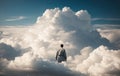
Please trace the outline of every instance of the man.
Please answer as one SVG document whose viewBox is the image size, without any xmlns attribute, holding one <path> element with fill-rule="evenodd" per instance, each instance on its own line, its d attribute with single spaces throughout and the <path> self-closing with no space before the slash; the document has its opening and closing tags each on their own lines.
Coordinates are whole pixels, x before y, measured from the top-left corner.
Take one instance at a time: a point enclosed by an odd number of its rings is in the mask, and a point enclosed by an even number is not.
<svg viewBox="0 0 120 76">
<path fill-rule="evenodd" d="M 67 60 L 66 53 L 65 49 L 63 48 L 64 46 L 62 43 L 60 46 L 61 48 L 57 51 L 56 56 L 56 61 L 57 59 L 58 63 L 62 63 L 60 62 L 65 61 Z"/>
</svg>

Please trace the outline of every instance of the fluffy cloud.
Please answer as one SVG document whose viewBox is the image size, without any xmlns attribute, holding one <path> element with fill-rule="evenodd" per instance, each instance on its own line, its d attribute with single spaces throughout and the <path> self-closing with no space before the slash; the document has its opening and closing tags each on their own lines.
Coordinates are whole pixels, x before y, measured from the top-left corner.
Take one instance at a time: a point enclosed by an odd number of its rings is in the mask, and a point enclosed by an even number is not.
<svg viewBox="0 0 120 76">
<path fill-rule="evenodd" d="M 58 8 L 52 9 L 48 9 L 44 12 L 42 16 L 38 17 L 36 22 L 34 26 L 26 27 L 10 27 L 6 28 L 4 27 L 0 28 L 1 33 L 0 34 L 0 43 L 4 43 L 5 47 L 10 47 L 15 50 L 14 51 L 18 52 L 19 55 L 15 56 L 11 53 L 11 54 L 14 58 L 15 59 L 8 60 L 8 58 L 6 57 L 2 57 L 0 61 L 1 66 L 0 67 L 2 68 L 0 71 L 1 75 L 6 75 L 8 74 L 12 76 L 13 75 L 26 75 L 30 74 L 33 76 L 37 75 L 48 76 L 67 76 L 65 75 L 72 76 L 83 76 L 88 75 L 86 76 L 92 75 L 97 76 L 116 75 L 119 73 L 120 69 L 120 63 L 119 54 L 120 54 L 119 50 L 113 50 L 107 49 L 111 47 L 112 49 L 116 46 L 109 42 L 109 40 L 100 36 L 102 35 L 97 31 L 92 31 L 91 23 L 90 25 L 91 19 L 89 13 L 85 10 L 81 10 L 76 12 L 72 11 L 69 7 L 65 7 L 61 10 Z M 55 60 L 55 55 L 61 43 L 64 43 L 68 58 L 67 62 L 65 62 L 58 64 Z M 7 50 L 4 48 L 5 52 L 10 50 Z M 114 68 L 111 71 L 110 68 Z M 106 63 L 110 63 L 109 65 Z M 1 48 L 0 51 L 2 51 Z"/>
<path fill-rule="evenodd" d="M 51 23 L 56 25 L 56 27 L 60 28 L 64 28 L 63 29 L 68 31 L 75 30 L 77 28 L 82 30 L 86 29 L 87 31 L 89 27 L 90 29 L 90 20 L 91 20 L 90 16 L 86 10 L 81 10 L 77 12 L 73 12 L 69 7 L 64 7 L 61 11 L 59 8 L 51 9 L 47 9 L 43 15 L 42 17 L 38 17 L 37 22 L 36 23 L 40 24 L 47 23 Z M 47 21 L 44 21 L 45 20 Z"/>
<path fill-rule="evenodd" d="M 83 61 L 84 62 L 78 64 L 77 66 L 77 70 L 84 73 L 87 73 L 93 76 L 98 76 L 96 75 L 103 76 L 115 76 L 113 75 L 118 76 L 115 72 L 119 72 L 120 70 L 120 58 L 119 53 L 120 55 L 120 50 L 110 50 L 106 47 L 105 46 L 101 46 L 99 47 L 93 51 L 94 52 L 89 53 L 89 57 Z"/>
<path fill-rule="evenodd" d="M 108 39 L 108 40 L 116 46 L 116 48 L 120 48 L 120 30 L 118 29 L 99 29 L 96 31 L 100 32 L 101 37 Z"/>
</svg>

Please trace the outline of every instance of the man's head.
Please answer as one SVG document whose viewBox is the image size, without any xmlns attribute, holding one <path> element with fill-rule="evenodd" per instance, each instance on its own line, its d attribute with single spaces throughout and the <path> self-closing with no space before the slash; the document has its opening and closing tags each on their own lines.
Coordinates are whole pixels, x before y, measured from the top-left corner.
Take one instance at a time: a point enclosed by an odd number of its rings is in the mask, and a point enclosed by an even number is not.
<svg viewBox="0 0 120 76">
<path fill-rule="evenodd" d="M 63 49 L 64 45 L 63 44 L 60 45 Z"/>
</svg>

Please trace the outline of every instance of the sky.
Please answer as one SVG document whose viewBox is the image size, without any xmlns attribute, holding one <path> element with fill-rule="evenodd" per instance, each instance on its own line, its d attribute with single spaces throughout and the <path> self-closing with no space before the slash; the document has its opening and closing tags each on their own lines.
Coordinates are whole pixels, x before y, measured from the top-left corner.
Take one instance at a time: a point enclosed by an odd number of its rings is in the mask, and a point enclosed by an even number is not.
<svg viewBox="0 0 120 76">
<path fill-rule="evenodd" d="M 110 0 L 108 1 L 102 0 L 53 0 L 18 0 L 0 0 L 0 76 L 120 76 L 120 21 L 119 0 Z M 66 52 L 67 57 L 67 61 L 63 61 L 62 63 L 58 63 L 56 59 L 55 60 L 56 53 L 60 48 L 60 44 L 64 44 L 64 48 Z"/>
<path fill-rule="evenodd" d="M 66 6 L 69 7 L 75 11 L 82 10 L 80 9 L 87 10 L 91 15 L 92 21 L 92 25 L 97 24 L 114 24 L 119 25 L 120 23 L 120 7 L 119 3 L 120 1 L 118 0 L 108 0 L 110 1 L 106 0 L 73 0 L 75 1 L 71 0 L 0 0 L 0 26 L 12 26 L 16 25 L 14 26 L 23 25 L 31 25 L 35 23 L 37 17 L 41 15 L 42 15 L 43 12 L 47 9 L 53 9 L 57 7 L 61 8 L 61 9 Z"/>
</svg>

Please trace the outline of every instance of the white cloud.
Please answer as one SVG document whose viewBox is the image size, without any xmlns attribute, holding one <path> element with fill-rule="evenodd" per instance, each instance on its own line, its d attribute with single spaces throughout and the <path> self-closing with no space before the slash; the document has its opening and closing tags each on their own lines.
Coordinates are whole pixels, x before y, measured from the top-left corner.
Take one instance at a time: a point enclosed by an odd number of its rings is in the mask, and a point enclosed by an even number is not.
<svg viewBox="0 0 120 76">
<path fill-rule="evenodd" d="M 99 34 L 100 32 L 101 37 L 108 39 L 112 44 L 113 42 L 115 46 L 116 44 L 116 48 L 119 47 L 120 49 L 120 30 L 118 29 L 98 29 Z"/>
<path fill-rule="evenodd" d="M 120 21 L 120 18 L 92 18 L 92 21 L 102 20 L 113 21 Z"/>
<path fill-rule="evenodd" d="M 118 75 L 113 72 L 119 72 L 120 70 L 120 58 L 119 53 L 120 55 L 120 50 L 110 50 L 106 47 L 105 46 L 101 46 L 99 47 L 92 52 L 90 53 L 89 54 L 88 58 L 83 61 L 83 62 L 78 64 L 77 66 L 77 70 L 84 73 L 87 73 L 93 76 L 115 76 L 113 75 L 118 76 Z"/>
<path fill-rule="evenodd" d="M 5 21 L 17 21 L 22 20 L 27 18 L 24 16 L 17 16 L 19 17 L 8 18 L 10 19 L 5 19 Z"/>
<path fill-rule="evenodd" d="M 73 12 L 69 7 L 65 7 L 61 10 L 58 8 L 52 9 L 48 9 L 44 12 L 43 16 L 39 17 L 38 18 L 36 23 L 39 25 L 44 23 L 44 24 L 48 25 L 45 23 L 52 23 L 53 25 L 53 22 L 56 26 L 56 27 L 65 29 L 66 30 L 71 30 L 77 28 L 81 29 L 82 30 L 86 30 L 90 29 L 90 24 L 91 20 L 90 22 L 91 19 L 89 14 L 86 10 L 82 10 L 75 12 Z"/>
<path fill-rule="evenodd" d="M 50 76 L 89 76 L 89 74 L 96 76 L 116 75 L 117 76 L 117 73 L 111 74 L 111 72 L 115 72 L 120 71 L 120 66 L 119 68 L 120 62 L 118 61 L 120 61 L 119 57 L 120 51 L 118 50 L 111 50 L 107 48 L 111 45 L 107 39 L 101 37 L 98 31 L 91 31 L 92 26 L 91 28 L 90 24 L 91 20 L 89 13 L 85 10 L 81 10 L 76 12 L 72 11 L 69 7 L 65 7 L 61 10 L 58 8 L 52 9 L 48 9 L 44 12 L 42 16 L 38 17 L 38 18 L 34 26 L 28 27 L 14 27 L 8 28 L 10 27 L 4 27 L 0 28 L 1 33 L 0 34 L 0 44 L 3 43 L 7 45 L 9 45 L 13 48 L 19 51 L 23 51 L 21 55 L 16 57 L 15 56 L 13 60 L 4 61 L 0 61 L 1 64 L 6 63 L 6 65 L 0 66 L 0 67 L 5 70 L 1 70 L 5 75 L 9 74 L 16 75 L 22 75 L 26 76 L 28 72 L 31 76 L 37 75 Z M 61 43 L 64 43 L 68 58 L 67 62 L 65 62 L 58 64 L 55 60 L 55 55 Z M 7 59 L 7 57 L 5 57 L 1 59 Z M 110 71 L 109 68 L 114 68 Z M 100 46 L 103 45 L 105 46 Z M 23 73 L 26 72 L 27 72 L 27 73 Z M 85 74 L 80 74 L 83 73 Z"/>
<path fill-rule="evenodd" d="M 120 25 L 108 24 L 97 24 L 93 25 L 94 29 L 120 29 Z"/>
</svg>

